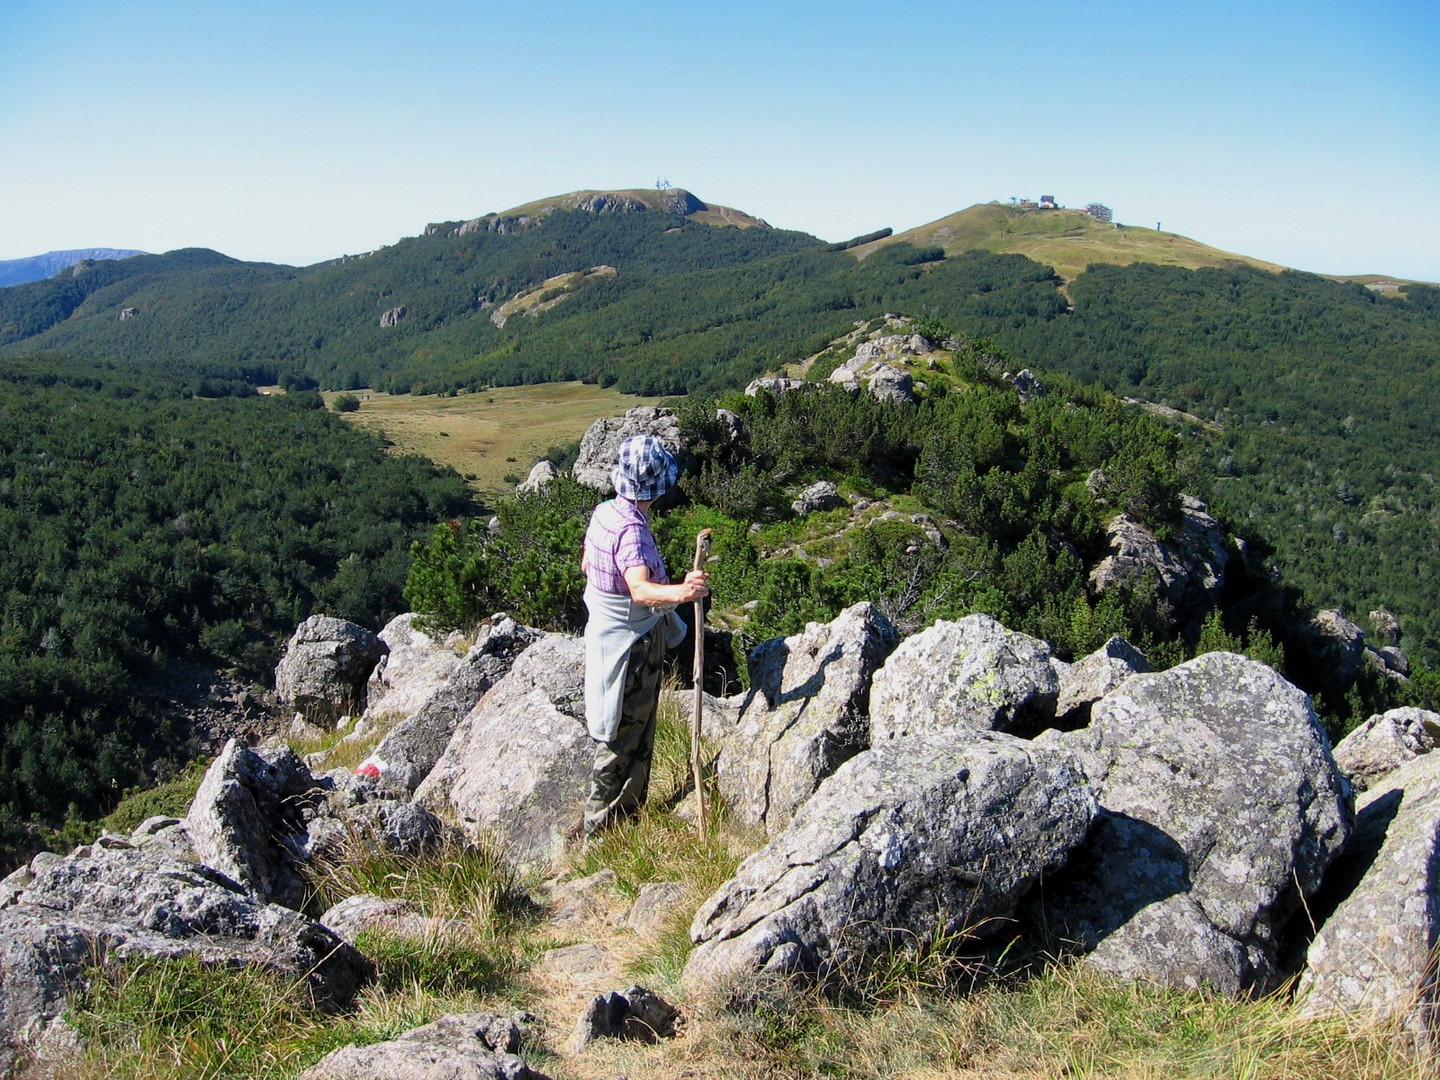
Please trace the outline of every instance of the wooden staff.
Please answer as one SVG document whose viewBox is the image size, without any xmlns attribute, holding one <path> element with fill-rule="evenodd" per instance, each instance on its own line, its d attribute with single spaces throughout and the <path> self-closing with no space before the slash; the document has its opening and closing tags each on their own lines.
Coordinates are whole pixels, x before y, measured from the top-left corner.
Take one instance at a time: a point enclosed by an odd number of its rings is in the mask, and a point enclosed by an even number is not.
<svg viewBox="0 0 1440 1080">
<path fill-rule="evenodd" d="M 701 743 L 703 699 L 704 647 L 704 597 L 694 601 L 694 624 L 695 642 L 693 672 L 694 704 L 690 736 L 691 748 L 691 762 L 697 809 L 697 823 L 702 840 L 707 834 L 706 810 L 702 771 L 702 747 Z M 711 529 L 705 527 L 697 535 L 693 569 L 698 571 L 703 569 L 710 550 Z"/>
</svg>

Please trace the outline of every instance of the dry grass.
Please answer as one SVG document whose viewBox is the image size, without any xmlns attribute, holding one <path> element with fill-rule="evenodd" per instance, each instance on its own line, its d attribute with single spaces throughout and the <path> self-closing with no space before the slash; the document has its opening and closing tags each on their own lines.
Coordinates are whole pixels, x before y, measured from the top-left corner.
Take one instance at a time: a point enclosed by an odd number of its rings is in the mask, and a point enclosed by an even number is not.
<svg viewBox="0 0 1440 1080">
<path fill-rule="evenodd" d="M 362 401 L 359 411 L 341 414 L 347 420 L 386 437 L 397 452 L 418 454 L 452 467 L 468 479 L 479 494 L 494 495 L 513 489 L 503 479 L 508 473 L 524 477 L 534 462 L 551 448 L 578 440 L 596 419 L 620 415 L 635 406 L 653 404 L 659 399 L 634 397 L 592 385 L 573 382 L 497 389 L 448 397 L 432 395 L 396 395 L 360 390 Z M 327 405 L 338 394 L 326 393 Z"/>
</svg>

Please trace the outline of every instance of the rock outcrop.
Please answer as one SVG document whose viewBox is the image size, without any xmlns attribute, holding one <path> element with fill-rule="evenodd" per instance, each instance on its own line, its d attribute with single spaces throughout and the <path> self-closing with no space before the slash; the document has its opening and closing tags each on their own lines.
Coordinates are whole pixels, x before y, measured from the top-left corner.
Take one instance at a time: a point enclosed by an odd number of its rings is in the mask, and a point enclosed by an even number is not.
<svg viewBox="0 0 1440 1080">
<path fill-rule="evenodd" d="M 533 465 L 526 479 L 517 486 L 517 491 L 524 493 L 537 493 L 546 489 L 560 474 L 555 465 L 547 459 L 542 459 Z"/>
<path fill-rule="evenodd" d="M 461 663 L 462 654 L 457 649 L 459 634 L 452 634 L 438 640 L 415 627 L 416 614 L 407 612 L 391 620 L 378 635 L 386 650 L 370 675 L 367 685 L 366 717 L 390 716 L 409 717 L 419 710 L 439 689 Z"/>
<path fill-rule="evenodd" d="M 1107 526 L 1109 554 L 1092 569 L 1088 580 L 1092 591 L 1099 594 L 1121 584 L 1133 585 L 1148 576 L 1153 580 L 1159 596 L 1181 622 L 1210 607 L 1221 593 L 1230 556 L 1224 535 L 1215 519 L 1205 512 L 1205 504 L 1187 494 L 1182 497 L 1181 519 L 1171 540 L 1162 542 L 1145 526 L 1127 514 L 1118 514 Z"/>
<path fill-rule="evenodd" d="M 960 727 L 1033 735 L 1054 719 L 1059 682 L 1047 643 L 1009 630 L 989 616 L 976 614 L 955 622 L 941 621 L 901 642 L 876 674 L 870 702 L 870 736 L 872 743 L 904 736 L 949 730 Z"/>
<path fill-rule="evenodd" d="M 791 391 L 802 390 L 815 385 L 804 380 L 786 377 L 764 376 L 752 380 L 746 387 L 744 392 L 746 396 L 754 397 L 762 391 L 775 396 Z"/>
<path fill-rule="evenodd" d="M 1440 714 L 1412 707 L 1402 707 L 1371 716 L 1335 746 L 1334 755 L 1337 765 L 1358 791 L 1362 791 L 1419 756 L 1430 753 L 1440 745 Z"/>
<path fill-rule="evenodd" d="M 764 824 L 771 833 L 784 826 L 825 777 L 868 744 L 870 683 L 872 675 L 896 644 L 897 632 L 872 604 L 864 602 L 847 609 L 829 624 L 810 624 L 802 634 L 766 642 L 752 651 L 749 660 L 751 687 L 734 734 L 724 742 L 717 763 L 720 788 L 733 814 L 741 821 Z"/>
<path fill-rule="evenodd" d="M 301 623 L 287 645 L 285 652 L 275 671 L 276 692 L 281 701 L 292 705 L 303 713 L 328 721 L 346 711 L 361 712 L 365 706 L 367 681 L 383 653 L 383 644 L 375 634 L 353 623 L 325 616 L 312 616 Z"/>
<path fill-rule="evenodd" d="M 684 469 L 691 458 L 682 443 L 678 420 L 673 410 L 642 405 L 630 410 L 621 417 L 603 418 L 595 421 L 582 437 L 578 458 L 572 470 L 573 477 L 581 483 L 607 494 L 613 492 L 611 474 L 617 461 L 620 444 L 630 436 L 648 434 L 658 438 Z"/>
<path fill-rule="evenodd" d="M 1342 685 L 1353 681 L 1363 668 L 1365 652 L 1363 630 L 1337 610 L 1317 611 L 1302 624 L 1298 638 L 1300 644 L 1321 682 L 1327 685 Z"/>
<path fill-rule="evenodd" d="M 415 794 L 416 802 L 443 814 L 454 815 L 470 834 L 488 834 L 499 840 L 522 867 L 546 867 L 563 849 L 567 832 L 578 821 L 595 748 L 583 723 L 584 645 L 579 638 L 549 633 L 521 653 L 508 674 L 486 693 L 458 726 L 442 756 Z"/>
<path fill-rule="evenodd" d="M 819 481 L 803 489 L 792 505 L 792 510 L 796 515 L 801 516 L 811 513 L 839 508 L 847 505 L 846 501 L 839 493 L 834 484 L 828 481 Z"/>
<path fill-rule="evenodd" d="M 1049 733 L 1039 741 L 1076 750 L 1103 809 L 1095 830 L 1050 895 L 1043 916 L 1056 933 L 1086 949 L 1095 967 L 1125 977 L 1227 992 L 1270 988 L 1283 973 L 1278 962 L 1279 934 L 1286 919 L 1318 889 L 1327 867 L 1343 847 L 1353 824 L 1349 786 L 1338 772 L 1309 698 L 1266 666 L 1238 655 L 1214 652 L 1159 674 L 1135 675 L 1094 706 L 1089 728 L 1067 734 Z"/>
<path fill-rule="evenodd" d="M 1132 675 L 1149 672 L 1150 666 L 1146 658 L 1121 636 L 1115 634 L 1098 650 L 1070 665 L 1057 659 L 1051 660 L 1059 681 L 1059 691 L 1055 706 L 1056 725 L 1065 729 L 1088 725 L 1093 704 L 1111 692 Z"/>
<path fill-rule="evenodd" d="M 71 994 L 87 989 L 89 968 L 112 960 L 194 957 L 211 966 L 257 965 L 304 981 L 317 1005 L 327 1009 L 343 1008 L 374 975 L 371 962 L 326 928 L 285 907 L 259 902 L 218 871 L 182 859 L 133 848 L 120 840 L 80 848 L 66 858 L 48 854 L 33 860 L 0 916 L 0 1070 L 6 1073 L 26 1047 L 33 1046 L 62 1015 Z"/>
<path fill-rule="evenodd" d="M 1440 974 L 1436 967 L 1436 943 L 1440 938 L 1440 755 L 1433 754 L 1418 758 L 1379 781 L 1359 800 L 1355 835 L 1325 885 L 1345 896 L 1311 943 L 1298 993 L 1302 1016 L 1340 1013 L 1359 1021 L 1396 1019 L 1431 1051 L 1440 1046 Z"/>
<path fill-rule="evenodd" d="M 504 615 L 495 615 L 479 627 L 475 643 L 443 682 L 414 714 L 388 732 L 376 748 L 375 756 L 384 762 L 396 781 L 407 793 L 413 793 L 439 760 L 459 724 L 486 692 L 502 679 L 522 652 L 542 636 L 542 632 L 525 626 Z"/>
<path fill-rule="evenodd" d="M 651 1043 L 675 1035 L 675 1024 L 679 1016 L 678 1011 L 662 998 L 638 984 L 623 991 L 613 991 L 593 998 L 578 1021 L 572 1045 L 573 1053 L 583 1052 L 592 1042 L 602 1038 L 621 1039 Z"/>
<path fill-rule="evenodd" d="M 1040 747 L 997 732 L 962 731 L 888 740 L 842 764 L 779 834 L 741 865 L 735 877 L 699 908 L 690 932 L 697 945 L 683 972 L 686 985 L 732 987 L 747 973 L 812 974 L 826 982 L 858 971 L 867 957 L 890 947 L 906 948 L 944 936 L 995 931 L 1042 874 L 1059 867 L 1088 830 L 1096 807 L 1075 757 L 1066 750 Z"/>
<path fill-rule="evenodd" d="M 545 1076 L 529 1068 L 520 1056 L 531 1016 L 505 1017 L 488 1013 L 448 1015 L 430 1024 L 409 1031 L 390 1041 L 363 1046 L 351 1045 L 332 1052 L 301 1075 L 301 1080 L 546 1080 Z"/>
</svg>

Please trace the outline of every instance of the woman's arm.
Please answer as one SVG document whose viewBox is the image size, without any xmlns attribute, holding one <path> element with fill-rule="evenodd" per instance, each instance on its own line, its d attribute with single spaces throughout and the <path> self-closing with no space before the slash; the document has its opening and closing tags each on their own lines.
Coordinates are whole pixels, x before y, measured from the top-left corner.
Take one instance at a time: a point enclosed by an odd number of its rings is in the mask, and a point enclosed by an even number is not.
<svg viewBox="0 0 1440 1080">
<path fill-rule="evenodd" d="M 649 606 L 690 602 L 708 595 L 708 573 L 702 570 L 688 572 L 683 582 L 676 584 L 660 584 L 651 581 L 649 568 L 644 565 L 636 565 L 625 570 L 624 575 L 632 600 L 636 603 Z"/>
</svg>

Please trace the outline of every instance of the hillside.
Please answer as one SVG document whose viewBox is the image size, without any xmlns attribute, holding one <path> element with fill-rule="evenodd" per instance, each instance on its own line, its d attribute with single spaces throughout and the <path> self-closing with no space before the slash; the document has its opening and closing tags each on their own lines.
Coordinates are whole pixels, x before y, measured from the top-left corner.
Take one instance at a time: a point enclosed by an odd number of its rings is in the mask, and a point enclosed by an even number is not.
<svg viewBox="0 0 1440 1080">
<path fill-rule="evenodd" d="M 1127 265 L 1135 262 L 1189 268 L 1247 265 L 1277 272 L 1284 267 L 1249 257 L 1222 251 L 1181 235 L 1140 227 L 1101 222 L 1081 210 L 1024 208 L 1014 205 L 993 202 L 972 206 L 957 213 L 854 249 L 860 259 L 897 242 L 920 247 L 940 247 L 948 257 L 974 249 L 1021 255 L 1051 267 L 1067 281 L 1075 280 L 1091 263 Z"/>
<path fill-rule="evenodd" d="M 10 260 L 0 260 L 0 288 L 44 279 L 81 262 L 123 259 L 146 253 L 137 250 L 102 248 L 89 248 L 46 252 L 42 255 Z"/>
</svg>

